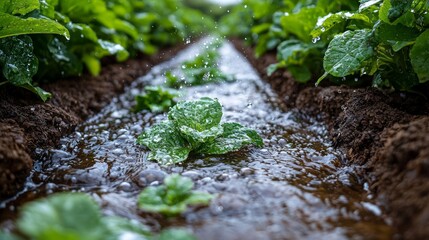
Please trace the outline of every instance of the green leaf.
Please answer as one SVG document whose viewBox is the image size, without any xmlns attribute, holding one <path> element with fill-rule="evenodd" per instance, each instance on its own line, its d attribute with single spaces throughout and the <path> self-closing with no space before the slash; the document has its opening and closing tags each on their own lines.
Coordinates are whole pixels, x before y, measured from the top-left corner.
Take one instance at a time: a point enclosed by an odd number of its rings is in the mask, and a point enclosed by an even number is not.
<svg viewBox="0 0 429 240">
<path fill-rule="evenodd" d="M 324 33 L 329 31 L 331 29 L 340 24 L 352 19 L 355 20 L 359 20 L 363 21 L 367 23 L 370 23 L 370 19 L 364 14 L 348 12 L 338 12 L 333 14 L 331 13 L 321 18 L 319 18 L 315 27 L 311 32 L 312 37 L 315 39 L 319 37 Z"/>
<path fill-rule="evenodd" d="M 99 58 L 96 57 L 88 54 L 84 54 L 82 57 L 82 60 L 88 70 L 93 76 L 97 76 L 100 74 L 101 70 L 101 64 Z"/>
<path fill-rule="evenodd" d="M 161 87 L 162 86 L 148 86 L 144 88 L 144 95 L 137 95 L 135 98 L 137 104 L 134 108 L 134 112 L 138 112 L 144 110 L 149 110 L 154 113 L 165 112 L 169 110 L 169 108 L 175 104 L 174 98 L 179 96 L 179 92 L 173 89 Z"/>
<path fill-rule="evenodd" d="M 194 101 L 186 101 L 180 102 L 172 108 L 168 114 L 168 118 L 172 121 L 174 125 L 179 131 L 182 137 L 183 137 L 191 144 L 192 148 L 196 148 L 205 143 L 214 139 L 222 134 L 222 129 L 219 125 L 222 115 L 222 107 L 218 101 L 210 98 L 202 98 Z"/>
<path fill-rule="evenodd" d="M 40 8 L 40 5 L 39 0 L 3 0 L 0 4 L 0 12 L 3 12 L 8 13 L 14 15 L 24 15 Z"/>
<path fill-rule="evenodd" d="M 185 76 L 185 81 L 178 82 L 181 84 L 191 86 L 202 85 L 210 83 L 215 83 L 234 80 L 233 76 L 225 74 L 219 69 L 218 65 L 218 61 L 220 57 L 217 49 L 220 47 L 221 43 L 216 42 L 212 42 L 208 48 L 195 58 L 191 60 L 185 61 L 182 65 L 182 71 Z"/>
<path fill-rule="evenodd" d="M 274 64 L 270 64 L 267 68 L 267 75 L 270 76 L 280 68 L 283 67 L 285 67 L 285 64 L 280 63 L 276 63 Z"/>
<path fill-rule="evenodd" d="M 377 5 L 384 0 L 366 0 L 364 1 L 360 1 L 361 3 L 359 7 L 359 12 L 362 12 L 367 9 L 375 5 Z"/>
<path fill-rule="evenodd" d="M 388 23 L 381 22 L 375 26 L 375 36 L 379 42 L 387 43 L 392 46 L 393 50 L 396 52 L 405 47 L 414 44 L 415 40 L 420 34 L 418 30 L 414 28 L 410 28 L 402 25 L 401 24 L 395 25 L 388 24 Z"/>
<path fill-rule="evenodd" d="M 79 240 L 104 239 L 108 237 L 109 233 L 108 229 L 102 225 L 101 215 L 98 205 L 88 196 L 84 194 L 58 194 L 49 198 L 29 203 L 23 207 L 20 217 L 17 224 L 20 231 L 32 239 L 41 240 L 56 240 L 60 239 L 75 240 Z"/>
<path fill-rule="evenodd" d="M 219 125 L 222 115 L 222 109 L 220 103 L 216 100 L 208 98 L 203 98 L 193 101 L 180 102 L 171 109 L 168 115 L 169 120 L 155 125 L 138 138 L 138 143 L 147 146 L 151 151 L 148 158 L 157 160 L 162 164 L 168 164 L 180 162 L 185 160 L 190 152 L 193 151 L 200 153 L 210 154 L 212 152 L 203 152 L 199 149 L 205 149 L 209 146 L 220 146 L 224 149 L 222 153 L 238 150 L 241 146 L 253 144 L 261 147 L 262 141 L 258 134 L 253 130 L 244 127 L 236 123 Z M 228 146 L 218 145 L 226 142 Z"/>
<path fill-rule="evenodd" d="M 262 139 L 257 132 L 251 129 L 244 127 L 237 123 L 222 123 L 223 130 L 223 134 L 212 142 L 205 145 L 201 148 L 197 150 L 198 153 L 205 154 L 223 154 L 234 151 L 238 150 L 244 146 L 253 144 L 258 147 L 262 147 L 263 143 Z"/>
<path fill-rule="evenodd" d="M 312 74 L 310 70 L 307 66 L 308 65 L 289 65 L 287 68 L 297 82 L 301 83 L 305 83 L 311 80 Z"/>
<path fill-rule="evenodd" d="M 291 14 L 286 15 L 281 18 L 281 25 L 285 31 L 295 35 L 299 39 L 305 42 L 311 42 L 312 39 L 310 33 L 312 29 L 313 29 L 317 22 L 319 17 L 324 15 L 325 13 L 321 8 L 315 7 L 311 7 L 307 8 L 302 8 L 299 12 Z"/>
<path fill-rule="evenodd" d="M 67 29 L 63 26 L 55 21 L 49 19 L 29 18 L 24 19 L 19 17 L 4 13 L 0 13 L 0 38 L 2 38 L 20 35 L 27 34 L 56 34 L 64 36 L 67 39 L 69 39 L 69 33 Z"/>
<path fill-rule="evenodd" d="M 287 40 L 285 41 L 284 41 L 278 46 L 277 51 L 278 51 L 277 55 L 277 59 L 280 61 L 285 61 L 286 64 L 296 64 L 298 65 L 303 64 L 306 58 L 310 52 L 316 45 L 314 44 L 310 45 L 298 40 Z"/>
<path fill-rule="evenodd" d="M 30 37 L 25 35 L 21 36 L 0 39 L 0 65 L 4 78 L 8 80 L 8 82 L 16 86 L 27 89 L 35 93 L 45 102 L 51 95 L 45 91 L 38 87 L 33 86 L 32 78 L 36 73 L 38 69 L 38 59 L 34 56 L 33 49 L 33 43 Z"/>
<path fill-rule="evenodd" d="M 420 83 L 423 83 L 429 81 L 429 69 L 428 65 L 429 61 L 429 30 L 427 30 L 424 32 L 417 38 L 415 43 L 411 50 L 410 55 L 411 63 L 413 67 L 414 70 L 418 76 Z"/>
<path fill-rule="evenodd" d="M 369 66 L 371 64 L 375 54 L 374 48 L 372 42 L 372 34 L 370 29 L 362 29 L 361 30 L 351 31 L 347 31 L 342 34 L 335 36 L 329 45 L 324 57 L 323 65 L 326 72 L 336 77 L 342 77 L 354 74 Z"/>
<path fill-rule="evenodd" d="M 397 5 L 400 3 L 394 0 L 396 5 L 394 7 L 392 4 L 392 0 L 384 0 L 383 3 L 380 8 L 379 13 L 379 18 L 381 21 L 395 25 L 401 24 L 405 26 L 411 27 L 415 27 L 415 22 L 416 20 L 414 15 L 411 11 L 407 10 L 403 9 L 401 10 L 401 6 Z M 405 3 L 410 0 L 405 0 L 404 3 Z M 402 12 L 404 10 L 406 11 Z"/>
<path fill-rule="evenodd" d="M 163 185 L 157 186 L 150 186 L 144 189 L 140 194 L 138 198 L 138 203 L 140 208 L 145 211 L 151 212 L 155 212 L 170 216 L 176 215 L 182 213 L 187 209 L 188 205 L 207 205 L 213 197 L 212 195 L 205 193 L 197 192 L 192 190 L 194 185 L 191 179 L 175 174 L 166 177 Z"/>
<path fill-rule="evenodd" d="M 150 149 L 151 151 L 148 157 L 150 159 L 154 159 L 164 165 L 176 163 L 186 160 L 191 149 L 185 139 L 181 137 L 181 136 L 174 126 L 174 124 L 168 121 L 165 121 L 155 125 L 151 128 L 140 135 L 137 141 L 139 144 L 144 145 Z"/>
<path fill-rule="evenodd" d="M 81 74 L 83 69 L 83 65 L 80 59 L 76 55 L 71 53 L 69 48 L 58 38 L 56 36 L 48 35 L 38 35 L 32 37 L 35 46 L 38 46 L 34 49 L 34 53 L 37 57 L 39 61 L 39 67 L 37 73 L 33 79 L 55 79 L 59 76 L 64 77 L 77 76 Z"/>
<path fill-rule="evenodd" d="M 393 22 L 399 18 L 411 9 L 412 0 L 390 0 L 391 6 L 388 13 L 388 18 L 390 22 Z"/>
</svg>

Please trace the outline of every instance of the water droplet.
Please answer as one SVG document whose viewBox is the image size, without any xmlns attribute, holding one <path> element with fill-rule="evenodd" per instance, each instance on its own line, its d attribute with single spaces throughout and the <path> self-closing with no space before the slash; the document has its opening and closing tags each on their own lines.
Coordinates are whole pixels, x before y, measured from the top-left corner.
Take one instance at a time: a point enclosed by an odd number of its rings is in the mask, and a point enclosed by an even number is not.
<svg viewBox="0 0 429 240">
<path fill-rule="evenodd" d="M 313 38 L 312 41 L 313 43 L 317 43 L 321 38 L 319 37 L 315 37 L 317 38 Z"/>
</svg>

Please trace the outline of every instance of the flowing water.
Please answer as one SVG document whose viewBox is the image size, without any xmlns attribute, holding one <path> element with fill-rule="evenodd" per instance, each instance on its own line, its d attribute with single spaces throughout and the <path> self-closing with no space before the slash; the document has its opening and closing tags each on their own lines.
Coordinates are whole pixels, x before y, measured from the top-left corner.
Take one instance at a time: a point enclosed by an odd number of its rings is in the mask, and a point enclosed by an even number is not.
<svg viewBox="0 0 429 240">
<path fill-rule="evenodd" d="M 163 75 L 168 70 L 178 73 L 183 60 L 191 58 L 207 46 L 208 39 L 203 39 L 182 52 L 173 59 L 152 69 L 150 73 L 136 80 L 124 94 L 115 99 L 99 113 L 79 126 L 74 133 L 63 138 L 58 149 L 37 149 L 39 158 L 24 190 L 14 198 L 2 203 L 0 211 L 2 228 L 11 228 L 18 206 L 29 200 L 55 192 L 66 191 L 78 191 L 90 193 L 101 205 L 105 214 L 122 216 L 140 221 L 150 226 L 155 231 L 168 226 L 181 226 L 189 229 L 200 239 L 390 239 L 393 233 L 382 211 L 374 202 L 362 183 L 354 175 L 355 168 L 345 166 L 342 153 L 331 147 L 325 127 L 320 123 L 298 112 L 284 112 L 277 97 L 268 84 L 263 82 L 244 58 L 227 42 L 219 50 L 222 56 L 220 67 L 224 72 L 234 74 L 237 82 L 184 88 L 182 99 L 194 99 L 206 96 L 218 99 L 224 107 L 223 121 L 235 121 L 257 130 L 264 139 L 265 146 L 260 149 L 250 147 L 237 152 L 215 157 L 192 157 L 182 164 L 164 167 L 147 159 L 148 150 L 135 144 L 137 136 L 145 129 L 166 118 L 165 114 L 154 115 L 148 112 L 134 113 L 130 110 L 134 103 L 134 96 L 142 91 L 143 87 L 149 84 L 158 84 L 165 81 Z M 218 195 L 208 207 L 190 209 L 179 218 L 165 219 L 155 214 L 147 214 L 137 210 L 136 203 L 137 194 L 146 186 L 160 184 L 165 176 L 171 173 L 179 173 L 193 179 L 197 189 Z"/>
</svg>

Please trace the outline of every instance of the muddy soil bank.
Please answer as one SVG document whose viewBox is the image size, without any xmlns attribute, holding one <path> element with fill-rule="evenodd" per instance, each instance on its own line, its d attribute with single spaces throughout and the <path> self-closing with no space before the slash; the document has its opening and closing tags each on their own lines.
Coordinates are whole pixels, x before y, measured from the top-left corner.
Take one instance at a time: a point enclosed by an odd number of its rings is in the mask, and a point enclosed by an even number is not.
<svg viewBox="0 0 429 240">
<path fill-rule="evenodd" d="M 53 94 L 52 99 L 44 103 L 28 91 L 5 86 L 0 89 L 0 200 L 14 194 L 22 188 L 25 180 L 33 166 L 33 156 L 35 148 L 40 148 L 58 145 L 59 138 L 72 131 L 75 126 L 91 115 L 97 112 L 108 103 L 115 96 L 123 92 L 125 87 L 138 77 L 143 75 L 150 70 L 152 66 L 174 57 L 177 52 L 186 46 L 180 45 L 162 50 L 154 56 L 144 56 L 121 63 L 107 63 L 99 77 L 94 77 L 86 74 L 81 77 L 60 80 L 53 83 L 42 85 L 43 88 Z"/>
<path fill-rule="evenodd" d="M 397 237 L 401 239 L 429 239 L 429 105 L 428 100 L 418 96 L 409 94 L 386 92 L 371 88 L 350 88 L 343 86 L 332 86 L 321 88 L 314 87 L 314 83 L 305 85 L 296 83 L 287 72 L 277 72 L 268 78 L 265 70 L 268 65 L 276 61 L 275 54 L 270 53 L 258 59 L 254 58 L 254 51 L 239 40 L 233 40 L 235 47 L 244 54 L 258 71 L 263 79 L 269 82 L 288 108 L 296 108 L 322 119 L 328 124 L 330 137 L 337 148 L 342 148 L 347 154 L 348 164 L 358 164 L 360 170 L 358 174 L 364 182 L 368 183 L 370 190 L 385 209 L 394 224 L 402 235 Z"/>
</svg>

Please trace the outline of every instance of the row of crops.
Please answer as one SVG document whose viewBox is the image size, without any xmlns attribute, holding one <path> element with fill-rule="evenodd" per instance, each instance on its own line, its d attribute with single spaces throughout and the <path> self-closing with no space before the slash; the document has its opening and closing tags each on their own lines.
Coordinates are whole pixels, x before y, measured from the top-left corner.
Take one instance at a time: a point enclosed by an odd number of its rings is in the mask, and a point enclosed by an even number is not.
<svg viewBox="0 0 429 240">
<path fill-rule="evenodd" d="M 154 1 L 130 0 L 12 0 L 0 2 L 0 68 L 2 72 L 0 76 L 0 85 L 10 84 L 27 89 L 37 94 L 45 102 L 51 95 L 36 85 L 39 83 L 62 77 L 79 76 L 86 70 L 93 75 L 98 75 L 101 70 L 100 60 L 105 57 L 112 56 L 118 61 L 124 61 L 139 54 L 153 54 L 161 47 L 178 43 L 214 28 L 214 21 L 199 11 L 187 7 L 179 0 L 158 0 Z"/>
<path fill-rule="evenodd" d="M 412 91 L 418 89 L 420 85 L 429 82 L 429 67 L 427 63 L 429 52 L 429 1 L 424 0 L 275 0 L 244 0 L 241 4 L 236 6 L 230 15 L 224 18 L 220 24 L 222 31 L 245 39 L 256 46 L 256 53 L 259 57 L 268 51 L 277 51 L 277 63 L 270 66 L 267 70 L 269 75 L 280 69 L 287 69 L 296 80 L 303 83 L 314 80 L 318 83 L 327 78 L 337 83 L 353 85 L 371 85 L 383 88 L 393 88 L 397 90 Z"/>
</svg>

